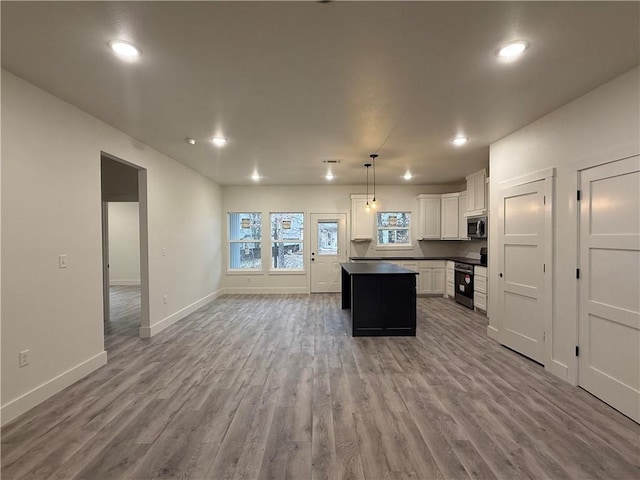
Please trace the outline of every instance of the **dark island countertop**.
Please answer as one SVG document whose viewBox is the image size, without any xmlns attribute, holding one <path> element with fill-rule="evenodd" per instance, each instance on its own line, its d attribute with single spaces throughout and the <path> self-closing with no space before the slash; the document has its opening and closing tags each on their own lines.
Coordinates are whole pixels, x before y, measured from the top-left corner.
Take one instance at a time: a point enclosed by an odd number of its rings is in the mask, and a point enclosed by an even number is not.
<svg viewBox="0 0 640 480">
<path fill-rule="evenodd" d="M 479 259 L 476 259 L 464 257 L 424 257 L 398 256 L 396 257 L 348 257 L 352 261 L 364 261 L 368 260 L 375 261 L 415 261 L 438 260 L 444 261 L 448 260 L 475 266 L 487 266 L 481 264 Z"/>
<path fill-rule="evenodd" d="M 340 263 L 341 267 L 350 275 L 368 275 L 372 274 L 379 275 L 388 275 L 409 274 L 416 275 L 419 273 L 396 265 L 382 262 L 383 263 Z"/>
</svg>

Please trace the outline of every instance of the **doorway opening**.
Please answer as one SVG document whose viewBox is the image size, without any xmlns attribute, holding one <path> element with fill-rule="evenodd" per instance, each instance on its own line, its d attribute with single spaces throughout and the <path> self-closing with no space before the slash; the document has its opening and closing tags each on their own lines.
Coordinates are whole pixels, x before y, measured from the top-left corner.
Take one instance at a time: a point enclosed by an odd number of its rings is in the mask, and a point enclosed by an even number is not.
<svg viewBox="0 0 640 480">
<path fill-rule="evenodd" d="M 143 327 L 149 326 L 148 290 L 148 253 L 146 186 L 146 170 L 103 152 L 101 156 L 102 235 L 103 271 L 103 317 L 106 349 L 116 349 L 123 337 L 138 337 Z"/>
</svg>

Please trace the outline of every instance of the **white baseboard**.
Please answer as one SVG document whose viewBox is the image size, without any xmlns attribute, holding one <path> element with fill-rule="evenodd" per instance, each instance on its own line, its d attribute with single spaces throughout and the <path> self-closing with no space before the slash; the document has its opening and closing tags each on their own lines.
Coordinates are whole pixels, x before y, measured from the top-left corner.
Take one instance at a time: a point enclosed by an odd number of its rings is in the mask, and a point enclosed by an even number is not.
<svg viewBox="0 0 640 480">
<path fill-rule="evenodd" d="M 148 338 L 153 336 L 195 311 L 199 308 L 225 293 L 223 289 L 220 289 L 212 293 L 176 312 L 148 327 L 140 327 L 139 334 L 141 338 Z"/>
<path fill-rule="evenodd" d="M 103 351 L 96 355 L 68 370 L 4 405 L 0 409 L 0 423 L 4 425 L 46 400 L 107 363 L 107 352 Z"/>
<path fill-rule="evenodd" d="M 548 371 L 560 378 L 566 381 L 571 383 L 568 376 L 568 366 L 563 364 L 556 360 L 551 360 L 545 367 Z"/>
<path fill-rule="evenodd" d="M 308 287 L 228 287 L 224 289 L 224 294 L 308 294 L 309 292 Z"/>
<path fill-rule="evenodd" d="M 490 325 L 488 326 L 487 327 L 487 333 L 488 337 L 493 338 L 491 339 L 497 340 L 498 338 L 498 330 L 494 327 Z"/>
<path fill-rule="evenodd" d="M 138 286 L 141 284 L 140 279 L 131 279 L 129 280 L 110 280 L 109 282 L 110 286 Z"/>
</svg>

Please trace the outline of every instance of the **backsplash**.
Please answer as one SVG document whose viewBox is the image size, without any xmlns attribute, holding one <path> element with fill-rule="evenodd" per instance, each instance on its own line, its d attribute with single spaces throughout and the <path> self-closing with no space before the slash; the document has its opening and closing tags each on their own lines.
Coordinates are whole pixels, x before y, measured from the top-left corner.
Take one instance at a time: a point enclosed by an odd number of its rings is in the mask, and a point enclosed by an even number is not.
<svg viewBox="0 0 640 480">
<path fill-rule="evenodd" d="M 414 247 L 410 249 L 396 250 L 376 249 L 375 242 L 351 242 L 351 251 L 350 256 L 355 257 L 414 257 L 418 256 L 431 257 L 449 257 L 454 256 L 480 259 L 480 248 L 488 246 L 486 239 L 474 239 L 465 241 L 438 241 L 438 240 L 418 242 L 414 240 Z"/>
</svg>

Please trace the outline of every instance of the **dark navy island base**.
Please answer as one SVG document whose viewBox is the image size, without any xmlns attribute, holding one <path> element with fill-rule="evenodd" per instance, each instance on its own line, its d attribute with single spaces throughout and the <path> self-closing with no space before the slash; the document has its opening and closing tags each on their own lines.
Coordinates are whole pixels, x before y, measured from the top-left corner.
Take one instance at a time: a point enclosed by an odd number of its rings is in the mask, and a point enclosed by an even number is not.
<svg viewBox="0 0 640 480">
<path fill-rule="evenodd" d="M 416 278 L 417 272 L 387 263 L 342 263 L 342 309 L 351 309 L 352 329 L 352 336 L 416 336 Z"/>
</svg>

